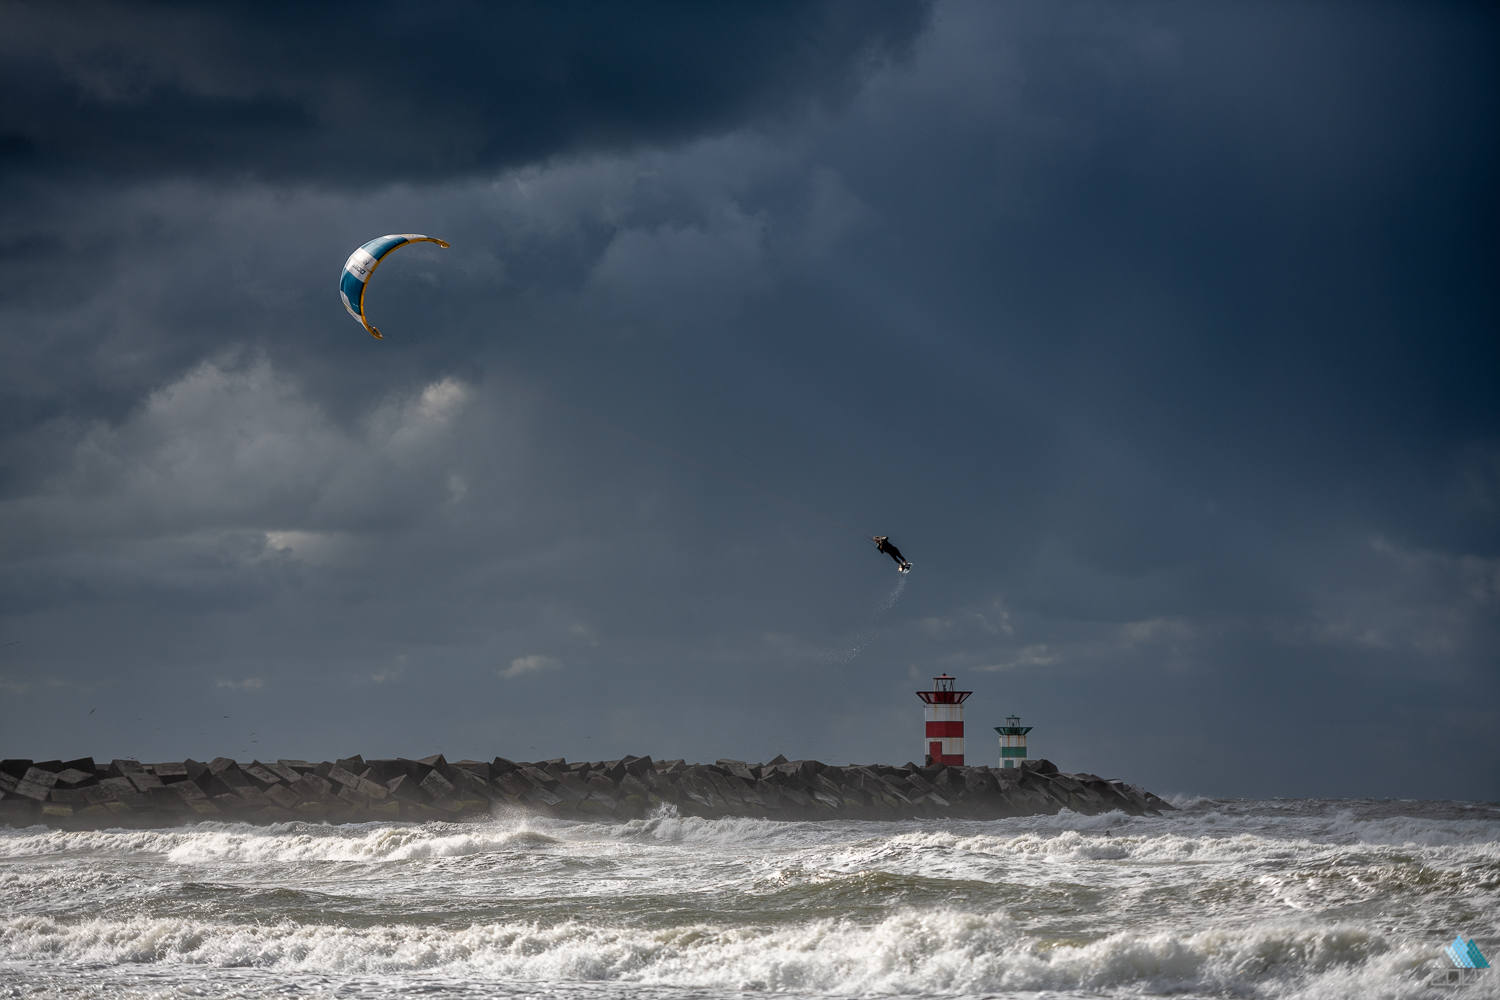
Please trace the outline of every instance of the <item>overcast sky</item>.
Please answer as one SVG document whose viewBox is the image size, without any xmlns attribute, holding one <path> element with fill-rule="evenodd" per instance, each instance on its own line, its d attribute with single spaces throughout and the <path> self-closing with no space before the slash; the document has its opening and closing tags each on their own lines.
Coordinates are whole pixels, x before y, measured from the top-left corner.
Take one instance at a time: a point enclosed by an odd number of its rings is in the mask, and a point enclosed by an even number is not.
<svg viewBox="0 0 1500 1000">
<path fill-rule="evenodd" d="M 1497 333 L 1500 22 L 1488 4 L 847 3 L 791 4 L 3 4 L 0 13 L 0 549 L 0 756 L 168 759 L 336 756 L 818 758 L 835 763 L 921 760 L 921 687 L 946 670 L 968 690 L 968 761 L 995 763 L 994 726 L 1021 715 L 1035 755 L 1170 794 L 1500 798 L 1500 338 Z M 339 266 L 359 243 L 404 231 L 450 240 L 395 252 L 376 274 L 366 303 L 386 341 L 369 337 L 338 302 Z M 888 534 L 916 566 L 908 578 L 859 536 Z"/>
</svg>

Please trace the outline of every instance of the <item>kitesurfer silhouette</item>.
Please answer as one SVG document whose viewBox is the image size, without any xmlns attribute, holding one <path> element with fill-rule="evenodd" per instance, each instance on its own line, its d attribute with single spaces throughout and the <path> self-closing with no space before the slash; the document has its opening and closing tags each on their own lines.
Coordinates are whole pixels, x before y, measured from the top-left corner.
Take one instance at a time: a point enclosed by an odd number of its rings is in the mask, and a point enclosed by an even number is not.
<svg viewBox="0 0 1500 1000">
<path fill-rule="evenodd" d="M 877 550 L 891 556 L 896 563 L 900 572 L 904 573 L 909 572 L 912 564 L 903 557 L 898 548 L 889 542 L 888 536 L 872 536 L 872 540 L 876 543 Z"/>
</svg>

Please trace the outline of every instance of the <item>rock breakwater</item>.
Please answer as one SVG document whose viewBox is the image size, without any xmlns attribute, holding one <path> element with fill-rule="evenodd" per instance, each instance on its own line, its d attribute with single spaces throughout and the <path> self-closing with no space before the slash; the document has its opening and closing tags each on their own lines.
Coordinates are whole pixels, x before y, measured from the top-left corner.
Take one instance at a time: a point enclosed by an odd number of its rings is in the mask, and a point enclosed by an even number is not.
<svg viewBox="0 0 1500 1000">
<path fill-rule="evenodd" d="M 144 764 L 134 760 L 0 760 L 0 822 L 16 826 L 40 823 L 67 829 L 164 826 L 206 820 L 270 823 L 300 820 L 331 823 L 480 819 L 499 812 L 524 811 L 564 818 L 625 820 L 644 817 L 661 806 L 674 806 L 682 814 L 710 817 L 739 816 L 794 820 L 938 817 L 995 818 L 1060 812 L 1153 814 L 1173 807 L 1138 786 L 1089 774 L 1065 774 L 1045 759 L 1016 769 L 948 766 L 827 765 L 817 761 L 776 759 L 761 765 L 723 758 L 710 765 L 632 757 L 600 762 L 447 760 L 440 755 L 416 760 L 347 758 L 317 763 L 299 760 L 242 763 L 229 759 Z"/>
</svg>

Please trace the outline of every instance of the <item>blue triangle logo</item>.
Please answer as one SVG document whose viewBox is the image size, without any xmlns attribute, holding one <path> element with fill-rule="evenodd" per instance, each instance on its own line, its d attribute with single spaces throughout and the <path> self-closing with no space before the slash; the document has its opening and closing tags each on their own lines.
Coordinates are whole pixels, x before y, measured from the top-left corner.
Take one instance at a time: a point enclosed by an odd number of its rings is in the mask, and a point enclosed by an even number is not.
<svg viewBox="0 0 1500 1000">
<path fill-rule="evenodd" d="M 1484 969 L 1490 968 L 1490 964 L 1472 939 L 1465 943 L 1461 935 L 1455 937 L 1454 941 L 1444 949 L 1457 968 Z"/>
</svg>

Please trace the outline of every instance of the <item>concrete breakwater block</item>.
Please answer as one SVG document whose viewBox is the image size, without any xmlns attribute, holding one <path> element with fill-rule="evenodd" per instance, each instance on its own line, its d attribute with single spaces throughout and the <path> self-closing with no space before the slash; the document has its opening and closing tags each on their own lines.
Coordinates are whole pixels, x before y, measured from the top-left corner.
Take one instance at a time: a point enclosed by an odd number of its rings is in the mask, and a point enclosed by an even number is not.
<svg viewBox="0 0 1500 1000">
<path fill-rule="evenodd" d="M 728 759 L 700 765 L 635 756 L 601 762 L 447 760 L 441 755 L 419 759 L 364 759 L 358 755 L 328 763 L 293 760 L 238 762 L 221 756 L 206 764 L 192 760 L 151 764 L 120 758 L 102 766 L 89 758 L 65 761 L 0 760 L 0 823 L 18 826 L 40 823 L 68 829 L 160 826 L 207 820 L 273 823 L 298 820 L 337 823 L 384 820 L 479 819 L 508 812 L 537 813 L 561 818 L 626 820 L 645 817 L 662 806 L 674 806 L 680 814 L 708 817 L 738 816 L 783 819 L 999 818 L 1060 812 L 1158 814 L 1174 807 L 1135 785 L 1086 773 L 1064 774 L 1047 760 L 1030 761 L 1018 769 L 942 766 L 836 765 L 780 757 L 759 765 Z"/>
</svg>

